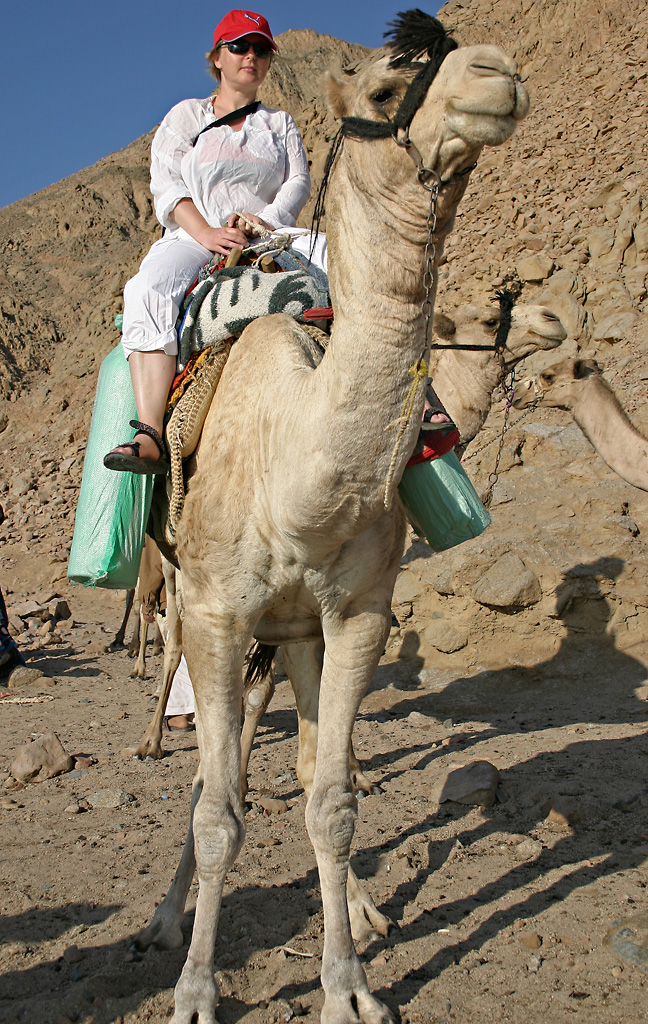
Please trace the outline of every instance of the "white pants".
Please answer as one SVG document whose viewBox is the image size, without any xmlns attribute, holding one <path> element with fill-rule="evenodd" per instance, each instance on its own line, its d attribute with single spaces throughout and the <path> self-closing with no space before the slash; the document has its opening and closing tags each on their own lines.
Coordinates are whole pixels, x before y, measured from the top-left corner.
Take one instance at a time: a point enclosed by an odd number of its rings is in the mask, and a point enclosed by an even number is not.
<svg viewBox="0 0 648 1024">
<path fill-rule="evenodd" d="M 166 711 L 166 716 L 189 715 L 195 713 L 195 702 L 193 689 L 189 675 L 188 668 L 184 655 L 182 655 L 180 663 L 173 679 Z"/>
<path fill-rule="evenodd" d="M 176 355 L 178 350 L 176 324 L 180 305 L 187 289 L 194 281 L 199 271 L 212 257 L 212 253 L 197 242 L 182 229 L 178 228 L 156 241 L 143 261 L 137 274 L 128 281 L 124 290 L 124 315 L 122 345 L 127 359 L 133 351 L 162 351 L 169 355 Z"/>
<path fill-rule="evenodd" d="M 124 291 L 124 312 L 122 344 L 126 359 L 134 351 L 161 351 L 169 355 L 176 355 L 178 350 L 176 325 L 180 305 L 187 289 L 195 280 L 200 269 L 211 260 L 213 253 L 197 242 L 181 228 L 177 228 L 153 244 L 135 276 L 127 282 Z M 296 235 L 292 247 L 308 258 L 312 233 L 307 229 L 284 229 Z M 311 261 L 326 273 L 327 269 L 326 235 L 319 234 Z"/>
</svg>

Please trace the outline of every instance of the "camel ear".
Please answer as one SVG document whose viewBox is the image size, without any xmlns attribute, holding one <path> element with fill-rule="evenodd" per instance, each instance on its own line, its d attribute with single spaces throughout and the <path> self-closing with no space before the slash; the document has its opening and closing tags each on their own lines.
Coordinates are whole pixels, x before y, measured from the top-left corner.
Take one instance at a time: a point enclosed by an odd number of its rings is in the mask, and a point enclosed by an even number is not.
<svg viewBox="0 0 648 1024">
<path fill-rule="evenodd" d="M 350 110 L 351 91 L 349 79 L 354 73 L 341 71 L 334 73 L 329 71 L 326 78 L 326 92 L 329 109 L 334 116 L 339 119 L 349 114 Z"/>
<path fill-rule="evenodd" d="M 593 359 L 578 359 L 574 361 L 573 370 L 574 379 L 583 379 L 593 374 L 600 375 L 602 371 L 598 363 Z"/>
<path fill-rule="evenodd" d="M 438 312 L 434 314 L 434 333 L 444 340 L 450 339 L 456 332 L 456 326 L 454 320 L 442 313 Z"/>
</svg>

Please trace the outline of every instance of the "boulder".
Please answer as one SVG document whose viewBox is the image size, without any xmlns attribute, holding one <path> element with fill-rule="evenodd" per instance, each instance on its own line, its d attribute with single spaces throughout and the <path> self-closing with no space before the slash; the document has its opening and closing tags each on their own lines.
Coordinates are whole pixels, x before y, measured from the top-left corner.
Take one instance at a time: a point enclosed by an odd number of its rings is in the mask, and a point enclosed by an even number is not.
<svg viewBox="0 0 648 1024">
<path fill-rule="evenodd" d="M 489 807 L 494 804 L 500 781 L 499 773 L 496 767 L 489 762 L 481 760 L 472 762 L 464 767 L 455 769 L 448 774 L 442 786 L 439 798 L 439 803 L 450 801 L 468 805 L 474 805 Z"/>
<path fill-rule="evenodd" d="M 74 765 L 74 760 L 65 750 L 57 734 L 50 732 L 39 737 L 26 745 L 21 749 L 11 765 L 10 773 L 18 782 L 36 781 L 42 781 L 62 774 L 71 770 Z"/>
<path fill-rule="evenodd" d="M 536 255 L 518 261 L 516 265 L 516 269 L 521 281 L 530 283 L 543 281 L 550 277 L 554 267 L 554 260 L 545 255 Z"/>
<path fill-rule="evenodd" d="M 465 647 L 468 641 L 468 631 L 465 626 L 450 622 L 445 619 L 433 619 L 425 629 L 424 634 L 425 640 L 439 651 L 448 654 L 453 653 Z"/>
<path fill-rule="evenodd" d="M 539 581 L 533 572 L 528 569 L 520 557 L 513 552 L 508 552 L 497 560 L 494 564 L 471 588 L 471 594 L 474 600 L 481 604 L 496 608 L 514 609 L 533 605 L 541 599 L 542 593 Z"/>
<path fill-rule="evenodd" d="M 627 312 L 615 313 L 605 317 L 598 323 L 593 333 L 592 337 L 594 341 L 619 341 L 625 339 L 630 330 L 634 327 L 637 322 L 637 314 L 628 310 Z"/>
</svg>

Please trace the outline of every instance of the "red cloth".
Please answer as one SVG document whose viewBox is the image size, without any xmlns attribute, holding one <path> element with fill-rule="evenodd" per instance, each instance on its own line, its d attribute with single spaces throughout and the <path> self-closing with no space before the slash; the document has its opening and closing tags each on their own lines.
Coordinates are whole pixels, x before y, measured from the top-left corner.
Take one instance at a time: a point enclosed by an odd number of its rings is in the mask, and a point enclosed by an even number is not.
<svg viewBox="0 0 648 1024">
<path fill-rule="evenodd" d="M 431 461 L 444 455 L 455 447 L 460 441 L 460 432 L 455 428 L 445 435 L 441 433 L 434 435 L 430 445 L 425 445 L 422 452 L 414 453 L 406 464 L 406 468 L 428 461 Z"/>
</svg>

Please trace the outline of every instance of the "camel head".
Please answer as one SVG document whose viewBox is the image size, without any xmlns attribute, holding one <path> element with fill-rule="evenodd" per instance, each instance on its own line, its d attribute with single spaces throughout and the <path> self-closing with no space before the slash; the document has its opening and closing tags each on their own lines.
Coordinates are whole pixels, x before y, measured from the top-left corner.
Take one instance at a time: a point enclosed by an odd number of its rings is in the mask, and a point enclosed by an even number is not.
<svg viewBox="0 0 648 1024">
<path fill-rule="evenodd" d="M 546 307 L 532 304 L 517 304 L 512 309 L 510 326 L 505 341 L 505 347 L 501 351 L 505 369 L 511 369 L 522 359 L 539 350 L 549 350 L 559 345 L 568 336 L 559 318 Z M 438 312 L 434 318 L 434 332 L 444 343 L 469 344 L 478 345 L 494 351 L 499 331 L 501 317 L 500 310 L 494 305 L 489 307 L 467 304 L 457 308 L 451 317 Z"/>
<path fill-rule="evenodd" d="M 594 376 L 602 379 L 602 370 L 596 360 L 590 359 L 568 358 L 547 368 L 535 377 L 524 381 L 517 388 L 513 406 L 518 409 L 523 409 L 540 402 L 549 407 L 571 409 L 579 387 L 583 382 Z"/>
<path fill-rule="evenodd" d="M 498 146 L 508 139 L 529 110 L 529 97 L 517 74 L 517 64 L 500 48 L 491 44 L 458 48 L 435 19 L 418 12 L 406 12 L 400 19 L 418 15 L 422 44 L 405 49 L 396 31 L 390 46 L 342 73 L 329 76 L 329 104 L 336 118 L 361 119 L 360 126 L 370 121 L 382 126 L 383 137 L 375 138 L 365 128 L 342 124 L 345 135 L 344 162 L 350 163 L 349 174 L 365 195 L 377 197 L 383 207 L 393 207 L 393 212 L 403 223 L 420 221 L 421 210 L 427 205 L 427 195 L 417 178 L 415 163 L 418 151 L 423 167 L 434 173 L 427 177 L 441 182 L 438 213 L 440 225 L 450 221 L 466 185 L 469 171 L 485 145 Z M 411 94 L 403 101 L 414 78 L 436 63 L 438 70 L 420 97 L 408 128 L 412 149 L 395 144 L 404 141 L 403 129 L 388 136 L 389 127 L 402 122 L 404 107 L 412 114 Z M 425 47 L 427 32 L 440 34 L 438 44 Z M 429 62 L 411 57 L 415 52 L 432 55 Z"/>
</svg>

